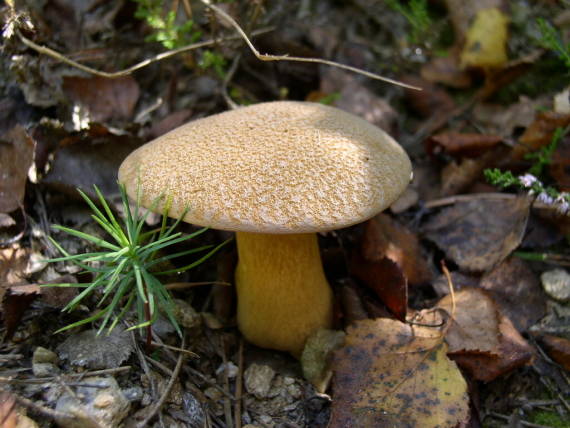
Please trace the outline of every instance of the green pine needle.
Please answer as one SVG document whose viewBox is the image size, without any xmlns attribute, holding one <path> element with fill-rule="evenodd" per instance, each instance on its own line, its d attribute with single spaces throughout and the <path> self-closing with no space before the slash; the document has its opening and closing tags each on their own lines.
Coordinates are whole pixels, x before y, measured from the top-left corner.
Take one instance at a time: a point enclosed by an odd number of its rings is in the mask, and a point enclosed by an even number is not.
<svg viewBox="0 0 570 428">
<path fill-rule="evenodd" d="M 88 242 L 100 248 L 97 251 L 71 255 L 55 240 L 49 239 L 62 255 L 47 262 L 69 262 L 94 275 L 93 282 L 75 284 L 67 283 L 42 285 L 48 287 L 73 287 L 82 288 L 81 292 L 64 307 L 63 311 L 71 312 L 86 298 L 97 290 L 102 293 L 97 306 L 103 308 L 92 316 L 59 329 L 60 332 L 102 319 L 98 333 L 106 329 L 110 333 L 135 303 L 138 314 L 138 324 L 129 329 L 135 329 L 151 326 L 156 320 L 161 310 L 174 326 L 180 337 L 182 333 L 173 314 L 173 303 L 170 293 L 156 276 L 183 272 L 197 266 L 207 260 L 229 241 L 224 242 L 216 246 L 209 245 L 158 257 L 159 251 L 191 239 L 205 232 L 207 227 L 185 236 L 174 230 L 188 210 L 168 228 L 166 220 L 170 203 L 166 203 L 160 228 L 143 233 L 143 227 L 149 211 L 141 215 L 139 194 L 133 211 L 130 206 L 124 186 L 119 185 L 125 218 L 123 224 L 119 223 L 99 189 L 95 186 L 98 205 L 79 189 L 81 195 L 93 212 L 92 217 L 102 230 L 110 236 L 114 242 L 64 226 L 54 225 L 53 228 Z M 160 263 L 206 250 L 210 250 L 196 261 L 182 268 L 156 272 L 152 269 Z M 162 198 L 156 198 L 150 209 L 154 210 Z"/>
</svg>

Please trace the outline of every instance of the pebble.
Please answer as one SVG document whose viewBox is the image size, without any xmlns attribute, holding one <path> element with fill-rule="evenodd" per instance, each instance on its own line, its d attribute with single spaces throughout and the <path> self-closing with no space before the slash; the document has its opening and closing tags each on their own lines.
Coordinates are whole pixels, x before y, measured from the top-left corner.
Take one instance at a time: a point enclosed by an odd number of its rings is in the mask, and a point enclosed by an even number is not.
<svg viewBox="0 0 570 428">
<path fill-rule="evenodd" d="M 541 276 L 541 281 L 545 292 L 554 299 L 560 302 L 570 302 L 570 275 L 565 269 L 554 269 L 544 272 Z"/>
<path fill-rule="evenodd" d="M 244 371 L 244 381 L 246 389 L 248 392 L 254 395 L 258 398 L 264 398 L 268 396 L 271 386 L 272 381 L 276 373 L 272 368 L 266 365 L 252 364 Z"/>
</svg>

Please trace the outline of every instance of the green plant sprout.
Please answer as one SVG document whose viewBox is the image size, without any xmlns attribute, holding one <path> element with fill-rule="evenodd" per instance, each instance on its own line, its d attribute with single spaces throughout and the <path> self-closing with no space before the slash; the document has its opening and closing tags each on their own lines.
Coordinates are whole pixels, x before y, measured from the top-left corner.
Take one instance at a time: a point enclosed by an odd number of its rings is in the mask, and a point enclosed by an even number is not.
<svg viewBox="0 0 570 428">
<path fill-rule="evenodd" d="M 167 255 L 159 255 L 161 250 L 176 244 L 187 241 L 205 232 L 207 227 L 185 236 L 175 230 L 187 211 L 171 225 L 167 227 L 167 216 L 170 203 L 166 202 L 160 227 L 143 233 L 143 227 L 149 212 L 155 208 L 161 198 L 154 201 L 151 209 L 143 214 L 140 209 L 140 191 L 133 211 L 130 206 L 124 186 L 119 185 L 125 219 L 120 225 L 99 189 L 95 185 L 95 189 L 101 209 L 82 191 L 77 189 L 93 212 L 92 219 L 112 238 L 108 240 L 60 225 L 53 225 L 54 229 L 81 239 L 99 247 L 100 251 L 72 255 L 50 236 L 49 239 L 63 256 L 47 260 L 49 262 L 71 262 L 94 277 L 93 282 L 77 283 L 43 284 L 52 287 L 78 287 L 84 289 L 64 307 L 63 311 L 71 312 L 88 296 L 99 290 L 101 294 L 97 306 L 103 308 L 94 315 L 59 329 L 56 333 L 99 320 L 103 320 L 98 329 L 98 335 L 107 328 L 109 333 L 132 307 L 136 306 L 139 323 L 129 329 L 147 328 L 147 345 L 151 342 L 151 327 L 161 310 L 165 314 L 181 337 L 182 333 L 174 315 L 172 298 L 158 276 L 183 272 L 198 266 L 219 250 L 228 240 L 216 246 L 208 245 Z M 181 268 L 157 271 L 159 265 L 174 259 L 210 249 L 207 253 L 195 261 Z"/>
<path fill-rule="evenodd" d="M 538 41 L 539 44 L 545 48 L 554 51 L 564 63 L 566 67 L 570 69 L 570 43 L 564 44 L 559 33 L 549 22 L 542 18 L 538 18 L 536 22 L 541 33 L 541 37 Z"/>
<path fill-rule="evenodd" d="M 220 54 L 211 50 L 203 50 L 202 57 L 198 64 L 200 68 L 205 69 L 212 68 L 220 78 L 224 78 L 226 73 L 225 69 L 226 61 L 224 57 Z"/>
<path fill-rule="evenodd" d="M 174 10 L 169 11 L 163 16 L 163 0 L 134 0 L 137 4 L 137 8 L 135 12 L 135 17 L 144 21 L 155 31 L 144 39 L 148 42 L 158 42 L 168 49 L 174 49 L 196 42 L 203 34 L 199 31 L 193 31 L 194 21 L 188 20 L 178 26 L 176 23 L 176 14 Z"/>
<path fill-rule="evenodd" d="M 427 0 L 410 0 L 406 6 L 399 0 L 385 0 L 386 4 L 392 9 L 402 14 L 406 19 L 411 27 L 411 32 L 409 38 L 410 42 L 417 43 L 422 39 L 422 34 L 425 34 L 431 25 L 432 22 L 427 9 L 428 4 Z"/>
</svg>

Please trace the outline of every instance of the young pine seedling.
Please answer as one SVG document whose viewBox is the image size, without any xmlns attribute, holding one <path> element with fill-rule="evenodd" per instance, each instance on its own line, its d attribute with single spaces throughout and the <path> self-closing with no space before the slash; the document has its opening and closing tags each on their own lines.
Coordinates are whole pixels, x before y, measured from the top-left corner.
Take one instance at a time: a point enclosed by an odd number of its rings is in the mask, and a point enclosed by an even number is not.
<svg viewBox="0 0 570 428">
<path fill-rule="evenodd" d="M 105 239 L 56 224 L 53 228 L 86 241 L 98 247 L 99 251 L 72 255 L 53 239 L 48 238 L 63 256 L 47 260 L 51 262 L 70 262 L 81 268 L 83 272 L 91 274 L 94 281 L 80 284 L 72 283 L 48 284 L 43 286 L 60 287 L 79 287 L 83 290 L 66 305 L 63 311 L 71 312 L 88 296 L 100 290 L 101 296 L 97 304 L 100 310 L 92 316 L 61 328 L 57 332 L 64 331 L 84 324 L 101 320 L 98 333 L 106 329 L 110 332 L 134 305 L 138 315 L 138 324 L 128 329 L 147 328 L 147 344 L 150 345 L 152 323 L 157 319 L 160 311 L 164 313 L 173 325 L 180 336 L 182 332 L 174 316 L 172 298 L 158 276 L 183 272 L 197 266 L 209 258 L 228 241 L 215 246 L 209 245 L 165 255 L 160 251 L 193 238 L 208 230 L 204 228 L 188 235 L 174 231 L 186 212 L 170 226 L 167 226 L 168 202 L 165 206 L 160 227 L 143 233 L 144 223 L 150 211 L 140 212 L 140 193 L 133 210 L 130 206 L 124 186 L 120 185 L 120 191 L 125 218 L 120 224 L 96 185 L 95 190 L 102 210 L 82 191 L 77 189 L 93 212 L 92 218 L 111 239 Z M 210 250 L 195 261 L 181 268 L 157 271 L 163 263 L 177 258 L 204 251 Z M 152 204 L 151 211 L 156 207 L 160 197 Z"/>
</svg>

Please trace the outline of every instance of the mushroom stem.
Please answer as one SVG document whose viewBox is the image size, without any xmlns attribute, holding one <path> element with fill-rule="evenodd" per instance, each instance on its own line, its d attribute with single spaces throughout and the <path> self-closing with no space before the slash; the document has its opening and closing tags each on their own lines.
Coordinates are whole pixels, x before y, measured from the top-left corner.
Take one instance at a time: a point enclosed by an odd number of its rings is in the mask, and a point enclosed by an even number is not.
<svg viewBox="0 0 570 428">
<path fill-rule="evenodd" d="M 299 357 L 305 342 L 309 335 L 319 328 L 329 328 L 332 321 L 332 293 L 323 271 L 316 234 L 287 234 L 279 235 L 236 232 L 239 260 L 236 272 L 236 282 L 238 298 L 238 323 L 241 331 L 248 341 L 262 347 L 288 351 Z"/>
</svg>

